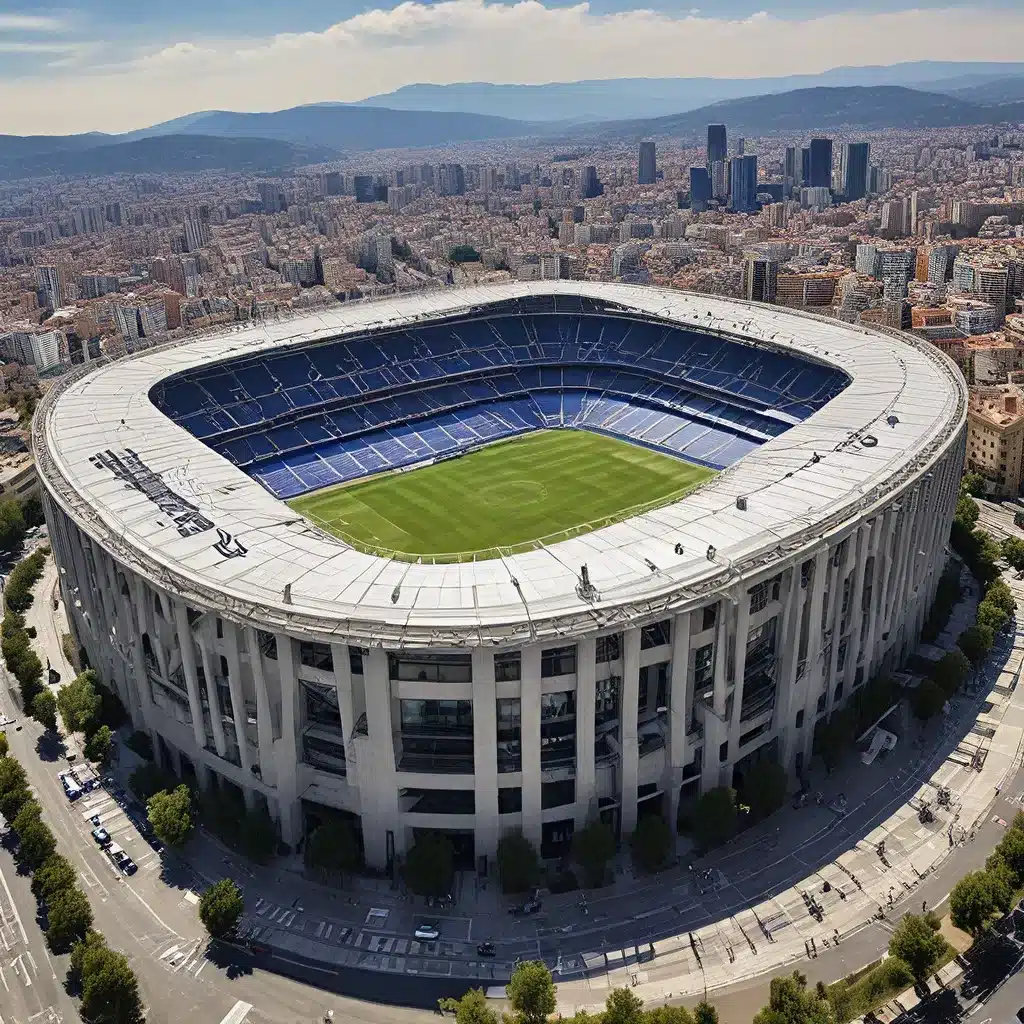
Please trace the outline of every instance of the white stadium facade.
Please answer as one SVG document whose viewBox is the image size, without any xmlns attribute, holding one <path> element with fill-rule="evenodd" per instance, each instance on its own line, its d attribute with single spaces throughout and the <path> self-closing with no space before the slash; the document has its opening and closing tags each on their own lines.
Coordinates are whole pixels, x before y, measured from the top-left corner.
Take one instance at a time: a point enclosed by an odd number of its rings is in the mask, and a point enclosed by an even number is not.
<svg viewBox="0 0 1024 1024">
<path fill-rule="evenodd" d="M 913 649 L 942 571 L 964 453 L 967 388 L 953 363 L 925 342 L 787 310 L 662 289 L 563 281 L 439 291 L 339 307 L 295 318 L 247 325 L 145 351 L 56 382 L 35 417 L 34 443 L 63 597 L 76 641 L 153 741 L 160 762 L 201 786 L 237 787 L 249 807 L 266 806 L 292 845 L 330 811 L 349 817 L 361 835 L 367 863 L 387 869 L 428 828 L 450 834 L 462 864 L 480 866 L 506 830 L 520 829 L 549 857 L 563 853 L 573 830 L 599 815 L 625 838 L 652 801 L 671 821 L 703 791 L 733 783 L 765 757 L 781 761 L 794 783 L 810 760 L 814 729 L 869 679 L 897 667 Z M 566 540 L 507 555 L 436 564 L 363 551 L 317 529 L 281 499 L 393 466 L 415 466 L 511 432 L 571 426 L 602 430 L 723 470 L 682 500 Z"/>
</svg>

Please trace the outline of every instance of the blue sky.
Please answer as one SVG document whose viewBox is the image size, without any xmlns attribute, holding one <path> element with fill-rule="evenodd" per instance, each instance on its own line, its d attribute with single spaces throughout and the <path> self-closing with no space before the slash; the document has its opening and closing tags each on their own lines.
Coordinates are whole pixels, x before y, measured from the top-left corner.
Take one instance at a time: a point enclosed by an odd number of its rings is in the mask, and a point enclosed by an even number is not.
<svg viewBox="0 0 1024 1024">
<path fill-rule="evenodd" d="M 723 0 L 709 7 L 610 0 L 407 0 L 403 3 L 313 0 L 268 3 L 257 0 L 177 0 L 172 4 L 139 0 L 81 0 L 50 6 L 31 0 L 0 0 L 0 132 L 24 134 L 127 130 L 205 108 L 274 109 L 305 102 L 358 99 L 410 83 L 479 80 L 537 83 L 592 78 L 704 75 L 733 78 L 818 72 L 839 65 L 884 64 L 915 60 L 1021 60 L 1024 31 L 1024 5 L 1007 0 L 958 7 L 936 0 L 818 0 L 787 0 L 770 8 L 745 0 Z"/>
</svg>

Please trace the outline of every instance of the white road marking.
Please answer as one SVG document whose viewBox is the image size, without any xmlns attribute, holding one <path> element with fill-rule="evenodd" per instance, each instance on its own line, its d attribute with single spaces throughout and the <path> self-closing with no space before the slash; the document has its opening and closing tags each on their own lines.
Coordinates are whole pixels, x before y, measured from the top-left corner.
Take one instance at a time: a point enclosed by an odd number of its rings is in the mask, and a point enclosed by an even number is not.
<svg viewBox="0 0 1024 1024">
<path fill-rule="evenodd" d="M 176 944 L 172 946 L 162 954 L 160 955 L 159 959 L 163 960 L 169 957 L 179 950 L 179 946 Z"/>
<path fill-rule="evenodd" d="M 5 878 L 2 871 L 0 871 L 0 883 L 2 883 L 5 893 L 16 923 L 21 934 L 23 943 L 27 946 L 28 944 L 27 935 Z"/>
<path fill-rule="evenodd" d="M 202 971 L 209 962 L 209 960 L 204 958 L 195 972 L 194 977 L 198 978 Z"/>
<path fill-rule="evenodd" d="M 0 966 L 0 979 L 3 983 L 5 990 L 9 993 L 10 989 L 5 977 L 2 966 Z"/>
<path fill-rule="evenodd" d="M 252 1008 L 252 1004 L 238 1000 L 232 1008 L 221 1020 L 219 1024 L 243 1024 L 248 1013 Z"/>
</svg>

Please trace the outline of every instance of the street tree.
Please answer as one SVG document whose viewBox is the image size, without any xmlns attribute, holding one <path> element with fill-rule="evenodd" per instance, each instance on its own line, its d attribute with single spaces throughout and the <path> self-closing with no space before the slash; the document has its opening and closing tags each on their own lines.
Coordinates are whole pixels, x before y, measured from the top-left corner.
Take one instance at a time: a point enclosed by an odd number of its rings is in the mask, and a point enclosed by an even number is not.
<svg viewBox="0 0 1024 1024">
<path fill-rule="evenodd" d="M 977 667 L 983 662 L 994 642 L 994 633 L 989 627 L 980 625 L 973 625 L 964 630 L 960 635 L 957 641 L 958 646 L 973 666 Z"/>
<path fill-rule="evenodd" d="M 347 820 L 331 816 L 319 824 L 306 843 L 305 850 L 306 863 L 310 868 L 330 874 L 349 875 L 358 870 L 361 862 L 361 857 L 357 838 L 351 824 Z"/>
<path fill-rule="evenodd" d="M 57 705 L 66 730 L 70 733 L 89 732 L 99 713 L 101 701 L 95 685 L 96 676 L 92 670 L 86 670 L 78 675 L 74 680 L 59 689 L 57 695 Z"/>
<path fill-rule="evenodd" d="M 987 627 L 996 635 L 1007 625 L 1009 617 L 1005 611 L 995 603 L 986 599 L 979 604 L 976 615 L 976 624 L 981 627 Z"/>
<path fill-rule="evenodd" d="M 1016 600 L 1013 593 L 1007 583 L 1001 578 L 993 581 L 985 591 L 984 600 L 994 603 L 1002 609 L 1008 616 L 1013 615 L 1016 609 Z"/>
<path fill-rule="evenodd" d="M 659 870 L 665 863 L 673 847 L 673 833 L 661 815 L 651 814 L 644 814 L 640 818 L 630 840 L 631 852 L 634 865 L 642 872 L 653 872 Z"/>
<path fill-rule="evenodd" d="M 112 742 L 112 733 L 108 726 L 100 725 L 88 738 L 84 747 L 84 756 L 90 761 L 105 765 L 109 759 Z"/>
<path fill-rule="evenodd" d="M 104 937 L 99 931 L 89 930 L 81 941 L 77 942 L 71 950 L 69 969 L 70 978 L 76 987 L 81 988 L 83 969 L 93 953 L 97 950 L 106 949 L 106 942 Z"/>
<path fill-rule="evenodd" d="M 1015 570 L 1019 571 L 1024 570 L 1024 541 L 1016 537 L 1008 537 L 1003 540 L 1001 547 L 1003 557 Z"/>
<path fill-rule="evenodd" d="M 556 1005 L 555 987 L 550 972 L 543 961 L 523 961 L 518 964 L 511 977 L 506 990 L 518 1024 L 546 1024 L 547 1018 L 555 1011 Z"/>
<path fill-rule="evenodd" d="M 776 977 L 771 980 L 769 1004 L 753 1017 L 753 1024 L 835 1024 L 835 1016 L 829 1001 L 820 997 L 816 991 L 807 989 L 805 978 L 796 971 L 793 975 Z"/>
<path fill-rule="evenodd" d="M 90 949 L 82 959 L 81 972 L 81 1017 L 92 1024 L 140 1024 L 143 1020 L 143 1007 L 139 992 L 137 979 L 125 956 L 102 945 L 96 945 Z"/>
<path fill-rule="evenodd" d="M 0 758 L 6 757 L 9 750 L 9 746 L 5 731 L 0 731 Z"/>
<path fill-rule="evenodd" d="M 21 507 L 18 502 L 12 499 L 0 503 L 0 550 L 7 552 L 12 551 L 19 546 L 24 537 L 26 529 L 24 518 Z"/>
<path fill-rule="evenodd" d="M 38 802 L 34 799 L 29 799 L 23 803 L 14 819 L 10 823 L 15 832 L 19 835 L 33 822 L 41 821 L 42 815 L 42 809 Z"/>
<path fill-rule="evenodd" d="M 719 1024 L 718 1012 L 714 1006 L 705 1000 L 701 1000 L 693 1009 L 694 1024 Z"/>
<path fill-rule="evenodd" d="M 40 819 L 34 819 L 18 834 L 19 842 L 19 858 L 21 862 L 29 871 L 33 871 L 40 866 L 55 851 L 56 845 L 55 838 L 46 824 Z"/>
<path fill-rule="evenodd" d="M 496 853 L 499 878 L 503 892 L 509 894 L 527 892 L 536 884 L 540 874 L 540 864 L 537 852 L 533 845 L 519 830 L 505 833 L 499 840 Z"/>
<path fill-rule="evenodd" d="M 694 1015 L 686 1007 L 662 1005 L 645 1010 L 643 1018 L 644 1024 L 694 1024 Z"/>
<path fill-rule="evenodd" d="M 58 954 L 68 952 L 75 944 L 83 939 L 91 926 L 93 919 L 91 908 L 86 896 L 76 885 L 68 888 L 58 890 L 47 903 L 47 913 L 48 927 L 46 933 L 46 939 L 51 951 Z"/>
<path fill-rule="evenodd" d="M 46 729 L 50 731 L 56 730 L 57 720 L 57 706 L 55 697 L 49 689 L 43 688 L 36 695 L 31 704 L 31 716 Z"/>
<path fill-rule="evenodd" d="M 616 988 L 611 991 L 606 1000 L 605 1009 L 603 1017 L 603 1024 L 641 1024 L 645 1019 L 643 1008 L 643 1001 L 628 988 Z"/>
<path fill-rule="evenodd" d="M 173 790 L 160 792 L 151 797 L 147 804 L 148 819 L 157 836 L 168 846 L 177 847 L 183 845 L 189 837 L 193 828 L 193 821 L 191 813 L 191 797 L 187 787 L 182 783 Z"/>
<path fill-rule="evenodd" d="M 55 894 L 61 890 L 75 886 L 77 882 L 77 874 L 73 866 L 65 857 L 58 853 L 53 853 L 46 859 L 34 873 L 32 883 L 33 890 L 43 901 L 48 902 Z"/>
<path fill-rule="evenodd" d="M 406 881 L 412 891 L 418 895 L 438 898 L 450 895 L 454 876 L 454 852 L 450 840 L 441 833 L 427 832 L 418 837 L 407 855 L 404 871 Z"/>
<path fill-rule="evenodd" d="M 976 937 L 982 934 L 995 914 L 997 909 L 995 888 L 992 873 L 988 871 L 975 871 L 966 875 L 953 887 L 949 897 L 950 912 L 952 923 L 958 928 Z"/>
<path fill-rule="evenodd" d="M 777 762 L 772 761 L 759 764 L 744 775 L 743 786 L 743 799 L 750 806 L 752 818 L 756 821 L 761 820 L 780 808 L 785 800 L 788 784 L 788 780 L 785 769 Z"/>
<path fill-rule="evenodd" d="M 1024 512 L 1016 512 L 1014 515 L 1014 525 L 1019 529 L 1024 530 Z"/>
<path fill-rule="evenodd" d="M 962 477 L 960 486 L 961 492 L 969 494 L 974 497 L 984 497 L 987 490 L 987 484 L 984 476 L 979 473 L 967 473 Z"/>
<path fill-rule="evenodd" d="M 926 678 L 921 680 L 918 686 L 914 689 L 912 697 L 912 709 L 915 716 L 922 721 L 927 721 L 940 713 L 945 704 L 946 697 L 939 685 L 932 679 Z"/>
<path fill-rule="evenodd" d="M 693 819 L 694 836 L 700 848 L 707 851 L 726 842 L 734 836 L 737 828 L 738 816 L 735 791 L 728 787 L 717 787 L 710 790 L 701 797 L 694 808 Z"/>
<path fill-rule="evenodd" d="M 945 695 L 947 699 L 959 691 L 970 676 L 971 668 L 970 662 L 962 650 L 958 648 L 947 653 L 936 663 L 932 677 Z"/>
<path fill-rule="evenodd" d="M 923 982 L 933 970 L 946 951 L 947 943 L 940 934 L 932 930 L 923 917 L 907 913 L 896 926 L 888 947 L 890 955 L 904 961 L 910 968 L 917 982 Z"/>
<path fill-rule="evenodd" d="M 584 885 L 592 888 L 600 886 L 604 881 L 607 864 L 615 854 L 616 846 L 615 836 L 610 826 L 599 820 L 594 820 L 572 835 L 572 856 L 574 861 L 582 869 Z"/>
<path fill-rule="evenodd" d="M 821 756 L 828 771 L 835 770 L 852 746 L 858 730 L 858 723 L 856 713 L 852 707 L 847 706 L 834 711 L 828 720 L 819 723 L 815 730 L 813 740 L 814 751 Z"/>
<path fill-rule="evenodd" d="M 958 499 L 955 509 L 954 522 L 969 531 L 973 529 L 980 515 L 980 510 L 976 502 L 968 495 L 962 494 Z"/>
<path fill-rule="evenodd" d="M 199 912 L 200 918 L 212 938 L 219 939 L 227 937 L 233 934 L 244 908 L 242 892 L 232 879 L 226 878 L 217 882 L 204 892 L 200 900 Z"/>
<path fill-rule="evenodd" d="M 0 814 L 8 821 L 12 821 L 17 815 L 22 805 L 31 798 L 31 794 L 26 785 L 22 785 L 0 792 Z M 8 757 L 1 760 L 7 761 L 13 759 Z"/>
<path fill-rule="evenodd" d="M 500 1024 L 500 1019 L 496 1011 L 491 1007 L 483 990 L 479 989 L 470 989 L 458 1000 L 451 999 L 445 1000 L 446 1008 L 454 1010 L 456 1024 Z"/>
</svg>

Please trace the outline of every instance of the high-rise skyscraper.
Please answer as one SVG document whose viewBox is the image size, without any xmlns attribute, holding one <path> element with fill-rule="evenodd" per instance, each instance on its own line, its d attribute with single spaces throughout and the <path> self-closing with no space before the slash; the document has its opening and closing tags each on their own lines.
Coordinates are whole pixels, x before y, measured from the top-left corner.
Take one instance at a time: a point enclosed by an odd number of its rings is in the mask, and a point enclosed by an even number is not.
<svg viewBox="0 0 1024 1024">
<path fill-rule="evenodd" d="M 813 138 L 810 142 L 810 177 L 809 186 L 831 188 L 832 184 L 832 140 L 825 138 Z"/>
<path fill-rule="evenodd" d="M 43 295 L 43 300 L 46 306 L 54 310 L 62 306 L 65 298 L 65 282 L 63 268 L 55 266 L 38 266 L 36 270 L 38 286 Z"/>
<path fill-rule="evenodd" d="M 375 201 L 374 183 L 373 178 L 369 175 L 355 175 L 353 178 L 353 185 L 356 201 L 358 203 L 371 203 Z"/>
<path fill-rule="evenodd" d="M 800 179 L 799 184 L 803 187 L 810 185 L 811 164 L 810 147 L 802 147 L 800 155 Z"/>
<path fill-rule="evenodd" d="M 741 157 L 734 157 L 730 162 L 730 182 L 731 202 L 733 210 L 737 212 L 754 212 L 757 208 L 756 192 L 757 182 L 757 155 L 746 155 Z"/>
<path fill-rule="evenodd" d="M 713 164 L 720 161 L 724 162 L 727 157 L 727 139 L 726 126 L 722 124 L 710 124 L 707 129 L 707 162 L 709 170 Z"/>
<path fill-rule="evenodd" d="M 775 303 L 778 269 L 779 265 L 776 261 L 756 253 L 748 253 L 746 257 L 746 261 L 744 269 L 744 292 L 746 300 Z"/>
<path fill-rule="evenodd" d="M 580 181 L 580 198 L 586 199 L 593 198 L 602 194 L 602 185 L 597 175 L 596 167 L 589 165 L 582 170 Z"/>
<path fill-rule="evenodd" d="M 638 163 L 638 185 L 654 184 L 656 179 L 656 150 L 654 141 L 642 141 L 639 146 Z"/>
<path fill-rule="evenodd" d="M 841 188 L 846 201 L 850 202 L 862 199 L 867 195 L 870 157 L 870 143 L 846 143 L 842 146 L 840 165 Z"/>
<path fill-rule="evenodd" d="M 784 175 L 787 185 L 792 186 L 799 186 L 798 173 L 797 148 L 794 145 L 785 148 L 784 171 Z"/>
<path fill-rule="evenodd" d="M 744 156 L 745 140 L 741 135 L 740 137 L 735 138 L 733 156 Z"/>
<path fill-rule="evenodd" d="M 707 169 L 703 167 L 690 167 L 690 176 L 691 208 L 694 212 L 701 212 L 707 209 L 707 202 L 712 196 L 712 188 L 711 179 Z"/>
</svg>

